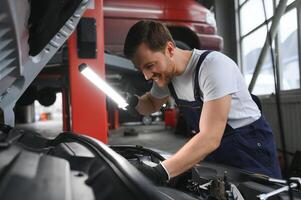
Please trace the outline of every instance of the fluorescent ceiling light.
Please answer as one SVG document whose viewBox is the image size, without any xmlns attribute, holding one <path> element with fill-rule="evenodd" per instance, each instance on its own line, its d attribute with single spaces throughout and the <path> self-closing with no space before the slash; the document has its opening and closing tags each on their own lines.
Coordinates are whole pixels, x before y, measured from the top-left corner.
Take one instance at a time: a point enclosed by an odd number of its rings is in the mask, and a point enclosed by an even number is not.
<svg viewBox="0 0 301 200">
<path fill-rule="evenodd" d="M 103 80 L 86 64 L 82 64 L 80 65 L 79 66 L 79 71 L 90 81 L 101 90 L 109 97 L 115 102 L 117 103 L 118 107 L 123 109 L 126 110 L 126 108 L 128 105 L 128 104 L 125 99 L 121 96 L 109 85 Z"/>
</svg>

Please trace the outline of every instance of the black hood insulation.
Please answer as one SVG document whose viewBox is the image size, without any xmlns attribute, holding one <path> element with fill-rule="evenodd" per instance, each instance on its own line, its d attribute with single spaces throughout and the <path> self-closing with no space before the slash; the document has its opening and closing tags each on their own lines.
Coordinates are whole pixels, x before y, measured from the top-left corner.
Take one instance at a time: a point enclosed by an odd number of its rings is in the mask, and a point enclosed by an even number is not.
<svg viewBox="0 0 301 200">
<path fill-rule="evenodd" d="M 31 9 L 31 13 L 29 19 L 29 44 L 30 48 L 29 55 L 33 56 L 37 55 L 60 29 L 71 16 L 75 11 L 78 6 L 82 0 L 42 0 L 44 1 L 38 0 L 31 0 L 30 3 Z"/>
</svg>

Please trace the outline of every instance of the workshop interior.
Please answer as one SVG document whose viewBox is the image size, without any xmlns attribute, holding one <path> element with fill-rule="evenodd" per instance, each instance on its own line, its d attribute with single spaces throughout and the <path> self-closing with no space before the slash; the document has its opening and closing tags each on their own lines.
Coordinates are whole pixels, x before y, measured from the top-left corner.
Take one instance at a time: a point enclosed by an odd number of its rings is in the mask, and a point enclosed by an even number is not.
<svg viewBox="0 0 301 200">
<path fill-rule="evenodd" d="M 253 200 L 258 199 L 301 200 L 301 69 L 301 0 L 119 0 L 0 0 L 0 200 L 7 200 L 101 200 L 133 199 L 154 200 Z M 183 50 L 191 50 L 196 49 L 222 52 L 236 62 L 250 92 L 258 97 L 263 115 L 272 128 L 275 139 L 282 178 L 278 179 L 264 174 L 254 173 L 226 165 L 202 160 L 184 173 L 173 178 L 168 182 L 158 185 L 149 180 L 139 169 L 144 165 L 154 166 L 173 156 L 183 145 L 197 134 L 187 125 L 174 100 L 170 98 L 158 111 L 146 116 L 130 112 L 127 99 L 128 94 L 142 95 L 151 90 L 153 82 L 145 79 L 144 75 L 123 53 L 124 43 L 129 29 L 140 19 L 158 21 L 165 25 L 170 32 L 177 47 Z"/>
</svg>

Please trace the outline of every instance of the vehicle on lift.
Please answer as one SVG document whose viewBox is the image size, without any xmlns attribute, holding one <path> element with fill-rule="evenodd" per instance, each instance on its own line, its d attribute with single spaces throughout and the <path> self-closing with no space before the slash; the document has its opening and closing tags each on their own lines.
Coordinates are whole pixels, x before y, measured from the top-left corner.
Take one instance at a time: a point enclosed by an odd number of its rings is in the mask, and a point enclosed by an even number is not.
<svg viewBox="0 0 301 200">
<path fill-rule="evenodd" d="M 278 196 L 278 192 L 289 190 L 287 184 L 294 188 L 300 187 L 300 178 L 290 179 L 290 184 L 283 180 L 276 180 L 263 176 L 242 172 L 238 169 L 230 168 L 217 164 L 203 162 L 182 175 L 161 186 L 154 185 L 135 168 L 143 163 L 150 164 L 158 163 L 171 155 L 138 146 L 113 146 L 109 147 L 101 142 L 90 137 L 70 132 L 64 132 L 53 138 L 47 138 L 35 132 L 18 129 L 13 127 L 13 108 L 18 99 L 53 55 L 70 35 L 76 26 L 81 16 L 87 7 L 89 0 L 72 0 L 63 2 L 51 0 L 41 2 L 40 0 L 0 0 L 0 54 L 2 58 L 0 62 L 0 120 L 0 200 L 19 200 L 23 199 L 44 200 L 63 199 L 67 200 L 90 199 L 129 199 L 163 200 L 172 199 L 191 200 L 214 199 L 240 199 L 254 200 L 258 194 L 262 194 L 259 199 L 266 199 L 274 194 L 279 199 L 288 199 L 286 192 Z M 290 191 L 295 200 L 301 200 L 300 190 L 296 189 Z M 40 22 L 48 21 L 53 18 L 51 27 Z M 56 13 L 56 18 L 52 15 Z"/>
<path fill-rule="evenodd" d="M 218 51 L 222 49 L 223 45 L 223 41 L 221 37 L 216 34 L 217 29 L 214 14 L 201 4 L 194 0 L 183 0 L 175 2 L 174 0 L 143 0 L 139 1 L 135 0 L 104 0 L 104 23 L 105 31 L 104 35 L 105 41 L 105 49 L 109 52 L 122 55 L 123 45 L 127 33 L 131 26 L 141 19 L 153 20 L 157 20 L 165 24 L 170 31 L 178 47 L 185 49 L 189 49 L 196 48 L 201 49 L 216 50 Z"/>
</svg>

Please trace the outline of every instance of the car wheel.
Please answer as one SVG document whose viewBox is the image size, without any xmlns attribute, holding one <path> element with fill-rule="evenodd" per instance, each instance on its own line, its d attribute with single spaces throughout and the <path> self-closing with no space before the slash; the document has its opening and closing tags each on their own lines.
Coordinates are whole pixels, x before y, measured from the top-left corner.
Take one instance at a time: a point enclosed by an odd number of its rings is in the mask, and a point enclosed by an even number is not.
<svg viewBox="0 0 301 200">
<path fill-rule="evenodd" d="M 142 121 L 144 125 L 149 125 L 152 123 L 152 119 L 151 116 L 143 116 Z"/>
<path fill-rule="evenodd" d="M 175 41 L 176 47 L 177 47 L 183 50 L 191 50 L 192 49 L 189 45 L 182 41 L 176 40 Z"/>
</svg>

